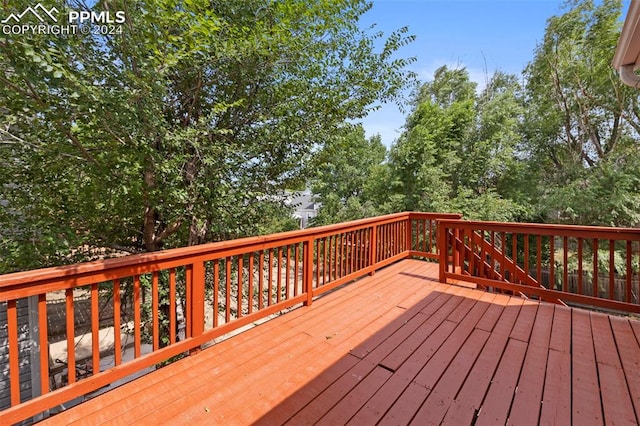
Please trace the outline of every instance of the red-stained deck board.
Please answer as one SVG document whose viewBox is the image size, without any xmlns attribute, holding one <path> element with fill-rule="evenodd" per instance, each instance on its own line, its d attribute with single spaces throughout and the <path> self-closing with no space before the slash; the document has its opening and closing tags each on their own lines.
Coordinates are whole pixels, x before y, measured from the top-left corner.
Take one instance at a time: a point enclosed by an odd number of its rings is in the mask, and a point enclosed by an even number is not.
<svg viewBox="0 0 640 426">
<path fill-rule="evenodd" d="M 600 382 L 605 424 L 627 424 L 629 425 L 638 424 L 638 420 L 635 415 L 634 410 L 628 390 L 626 381 L 623 370 L 606 364 L 597 363 L 600 376 Z"/>
<path fill-rule="evenodd" d="M 591 313 L 591 321 L 597 365 L 599 374 L 605 423 L 613 423 L 607 419 L 620 418 L 624 424 L 633 424 L 637 422 L 630 394 L 616 346 L 614 336 L 608 316 L 600 313 Z"/>
<path fill-rule="evenodd" d="M 485 395 L 495 372 L 500 362 L 503 353 L 508 341 L 508 337 L 517 318 L 523 301 L 521 299 L 509 298 L 510 296 L 498 295 L 495 301 L 502 301 L 503 307 L 502 313 L 488 340 L 463 385 L 450 406 L 443 420 L 443 424 L 457 425 L 464 424 L 471 424 L 477 412 L 480 408 Z"/>
<path fill-rule="evenodd" d="M 372 371 L 351 391 L 324 415 L 317 424 L 330 426 L 341 424 L 345 424 L 370 398 L 392 375 L 392 372 L 378 366 Z"/>
<path fill-rule="evenodd" d="M 517 339 L 510 338 L 497 370 L 493 378 L 475 424 L 479 426 L 490 425 L 505 424 L 509 414 L 509 408 L 512 401 L 524 358 L 527 351 L 527 343 Z"/>
<path fill-rule="evenodd" d="M 554 311 L 553 327 L 551 333 L 551 337 L 549 345 L 550 349 L 562 352 L 570 353 L 571 349 L 571 315 L 572 309 L 563 306 L 556 305 Z"/>
<path fill-rule="evenodd" d="M 444 417 L 448 408 L 459 390 L 488 339 L 491 334 L 485 330 L 475 329 L 471 334 L 453 360 L 450 366 L 444 373 L 414 418 L 415 424 L 440 424 Z"/>
<path fill-rule="evenodd" d="M 537 303 L 525 303 L 520 312 L 517 320 L 509 337 L 524 342 L 528 342 L 536 316 L 538 305 Z"/>
<path fill-rule="evenodd" d="M 300 390 L 295 399 L 291 398 L 273 408 L 269 413 L 268 419 L 264 418 L 258 421 L 256 425 L 265 425 L 282 424 L 285 422 L 322 392 L 347 371 L 357 364 L 358 360 L 355 356 L 345 356 L 331 366 L 322 374 L 317 376 L 308 384 Z"/>
<path fill-rule="evenodd" d="M 368 403 L 369 408 L 376 412 L 372 416 L 370 412 L 367 416 L 378 418 L 386 412 L 385 422 L 406 416 L 410 406 L 412 408 L 411 417 L 424 399 L 418 395 L 426 396 L 428 390 L 420 385 L 421 389 L 414 389 L 416 384 L 412 382 L 427 360 L 435 353 L 455 327 L 455 323 L 447 320 L 443 320 L 434 315 L 425 323 L 425 327 L 411 336 L 424 334 L 428 336 L 417 349 L 406 358 L 402 358 L 402 362 L 398 362 L 398 370 L 392 370 L 381 361 L 379 365 L 394 372 L 393 376 L 380 388 Z M 434 331 L 435 324 L 440 324 Z M 414 390 L 409 392 L 408 386 Z M 366 417 L 363 413 L 360 417 Z M 398 361 L 398 357 L 393 360 Z"/>
<path fill-rule="evenodd" d="M 477 323 L 489 306 L 489 303 L 481 299 L 492 300 L 495 295 L 489 293 L 485 293 L 480 300 L 477 301 L 466 317 L 462 320 L 437 352 L 425 365 L 417 376 L 415 377 L 414 382 L 428 389 L 432 389 L 470 335 L 474 329 L 475 324 Z"/>
<path fill-rule="evenodd" d="M 407 310 L 406 314 L 396 319 L 373 336 L 350 351 L 351 354 L 361 359 L 371 352 L 377 347 L 390 338 L 396 339 L 400 338 L 396 333 L 400 331 L 408 336 L 411 332 L 411 325 L 406 325 L 411 322 L 415 323 L 418 321 L 423 322 L 446 302 L 451 296 L 450 294 L 433 292 L 424 300 L 429 303 L 418 303 L 419 309 L 413 309 Z M 430 307 L 428 311 L 421 313 L 420 310 L 426 306 Z M 399 341 L 404 340 L 405 336 Z"/>
<path fill-rule="evenodd" d="M 575 424 L 587 424 L 591 425 L 602 424 L 603 420 L 597 369 L 594 350 L 594 345 L 589 312 L 580 310 L 572 310 L 572 317 L 572 419 Z"/>
<path fill-rule="evenodd" d="M 296 424 L 313 424 L 323 417 L 325 413 L 342 399 L 375 369 L 380 367 L 365 361 L 360 361 L 316 397 L 300 411 L 293 416 L 287 424 L 295 425 Z"/>
<path fill-rule="evenodd" d="M 320 423 L 331 424 L 506 424 L 638 424 L 640 419 L 640 321 L 543 303 L 436 282 L 437 264 L 407 259 L 314 300 L 310 307 L 303 307 L 269 321 L 44 421 L 43 424 L 281 424 Z"/>
<path fill-rule="evenodd" d="M 392 371 L 396 371 L 418 348 L 422 346 L 432 333 L 436 333 L 449 314 L 463 299 L 458 296 L 453 296 L 439 309 L 431 316 L 423 329 L 421 333 L 414 333 L 394 348 L 390 354 L 379 363 L 384 367 Z M 448 335 L 449 330 L 454 328 L 455 324 L 450 321 L 445 330 L 440 330 L 439 334 L 438 347 Z"/>
<path fill-rule="evenodd" d="M 538 309 L 527 352 L 509 416 L 509 424 L 518 425 L 537 425 L 540 412 L 549 347 L 549 343 L 554 312 L 554 305 L 542 304 Z"/>
<path fill-rule="evenodd" d="M 558 351 L 550 348 L 547 361 L 548 363 L 546 373 L 539 424 L 542 425 L 567 425 L 571 423 L 571 396 L 572 392 L 571 373 L 571 356 L 570 352 Z"/>
<path fill-rule="evenodd" d="M 640 345 L 635 337 L 629 321 L 620 318 L 612 317 L 610 320 L 622 366 L 629 388 L 629 390 L 638 423 L 640 423 Z"/>
<path fill-rule="evenodd" d="M 427 397 L 430 392 L 429 390 L 415 383 L 411 382 L 399 398 L 394 402 L 392 406 L 378 424 L 381 426 L 402 425 L 409 424 L 414 415 L 415 407 L 420 405 Z"/>
<path fill-rule="evenodd" d="M 343 324 L 348 323 L 349 327 L 342 327 L 338 332 L 322 333 L 318 333 L 317 322 L 314 326 L 314 329 L 304 328 L 305 333 L 309 333 L 323 339 L 323 344 L 335 346 L 339 342 L 350 338 L 350 336 L 355 335 L 358 329 L 374 323 L 373 319 L 382 318 L 393 311 L 403 312 L 404 310 L 394 307 L 396 306 L 386 307 L 382 306 L 375 309 L 364 309 L 352 310 L 342 313 L 341 318 Z M 235 391 L 231 396 L 232 400 L 242 401 L 237 410 L 246 413 L 248 409 L 256 405 L 253 401 L 263 401 L 266 396 L 259 394 L 254 396 L 257 398 L 248 398 L 243 401 L 244 387 L 241 380 L 237 380 L 231 387 Z M 265 377 L 254 383 L 257 387 L 268 388 L 273 378 L 280 376 L 284 370 L 288 367 L 289 359 L 296 359 L 299 352 L 305 352 L 303 341 L 300 346 L 293 353 L 289 354 L 284 364 L 277 367 L 270 367 L 273 371 L 271 376 Z M 192 421 L 200 417 L 204 416 L 203 412 L 196 410 L 196 413 L 182 413 L 176 420 L 181 422 Z M 395 291 L 396 295 L 391 296 L 387 294 L 387 300 L 394 302 L 402 298 L 402 294 Z M 329 330 L 333 330 L 334 325 L 327 325 Z M 218 421 L 224 421 L 229 419 L 219 417 Z M 243 371 L 247 368 L 244 367 L 236 371 Z M 322 357 L 324 353 L 319 353 L 318 358 Z M 418 278 L 414 278 L 410 281 L 414 282 Z M 388 290 L 388 284 L 384 290 Z M 279 391 L 285 390 L 280 387 Z M 375 293 L 380 294 L 376 289 Z M 263 371 L 267 366 L 262 367 Z M 405 284 L 410 285 L 406 281 Z"/>
</svg>

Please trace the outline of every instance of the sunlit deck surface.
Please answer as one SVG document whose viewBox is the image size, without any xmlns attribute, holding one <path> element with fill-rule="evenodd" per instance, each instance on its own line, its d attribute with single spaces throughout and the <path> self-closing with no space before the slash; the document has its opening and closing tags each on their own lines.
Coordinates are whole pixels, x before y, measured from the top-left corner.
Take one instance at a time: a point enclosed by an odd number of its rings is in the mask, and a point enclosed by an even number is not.
<svg viewBox="0 0 640 426">
<path fill-rule="evenodd" d="M 438 264 L 406 259 L 315 300 L 311 306 L 295 310 L 48 419 L 44 424 L 286 424 L 410 424 L 520 424 L 637 424 L 640 418 L 640 322 L 632 319 L 493 294 L 461 286 L 438 283 Z"/>
</svg>

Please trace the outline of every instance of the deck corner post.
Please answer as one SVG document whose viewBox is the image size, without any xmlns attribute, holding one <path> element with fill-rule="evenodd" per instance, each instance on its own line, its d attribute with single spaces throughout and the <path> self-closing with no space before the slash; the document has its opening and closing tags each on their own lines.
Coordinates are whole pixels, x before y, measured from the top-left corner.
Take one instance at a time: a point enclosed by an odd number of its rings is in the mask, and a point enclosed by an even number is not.
<svg viewBox="0 0 640 426">
<path fill-rule="evenodd" d="M 448 257 L 447 242 L 447 235 L 448 231 L 445 225 L 441 222 L 437 221 L 438 240 L 439 256 L 439 281 L 442 283 L 446 283 L 446 269 Z"/>
<path fill-rule="evenodd" d="M 412 215 L 413 214 L 409 213 L 406 220 L 405 240 L 406 240 L 405 246 L 406 254 L 406 258 L 410 258 L 411 256 L 410 254 L 413 248 L 413 240 Z"/>
<path fill-rule="evenodd" d="M 369 244 L 369 266 L 373 269 L 369 272 L 369 276 L 373 276 L 375 273 L 375 266 L 377 255 L 377 224 L 373 224 L 371 230 L 371 234 Z"/>
<path fill-rule="evenodd" d="M 307 297 L 304 302 L 304 306 L 311 306 L 313 299 L 313 268 L 314 264 L 313 257 L 313 250 L 314 238 L 310 237 L 307 241 L 304 242 L 303 251 L 303 287 Z"/>
</svg>

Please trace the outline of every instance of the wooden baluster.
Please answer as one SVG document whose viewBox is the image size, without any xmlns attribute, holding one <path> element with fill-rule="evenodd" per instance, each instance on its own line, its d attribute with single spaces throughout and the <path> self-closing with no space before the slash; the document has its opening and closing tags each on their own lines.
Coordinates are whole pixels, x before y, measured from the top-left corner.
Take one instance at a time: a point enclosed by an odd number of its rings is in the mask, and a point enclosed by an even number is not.
<svg viewBox="0 0 640 426">
<path fill-rule="evenodd" d="M 8 330 L 9 362 L 10 392 L 11 407 L 20 404 L 21 400 L 20 395 L 20 375 L 18 329 L 17 300 L 12 299 L 7 301 L 7 326 Z"/>
<path fill-rule="evenodd" d="M 133 294 L 134 316 L 134 357 L 138 359 L 141 355 L 141 322 L 142 324 L 141 315 L 141 294 L 140 275 L 134 275 L 133 280 Z M 191 323 L 190 306 L 187 310 L 187 328 L 189 333 L 189 337 L 191 337 L 191 333 L 190 329 Z M 69 363 L 69 369 L 75 371 L 75 368 L 72 368 L 71 363 Z"/>
<path fill-rule="evenodd" d="M 159 295 L 158 282 L 158 272 L 154 271 L 152 274 L 152 331 L 153 349 L 154 351 L 159 349 L 159 303 L 158 299 Z"/>
<path fill-rule="evenodd" d="M 628 303 L 632 303 L 631 297 L 632 295 L 631 289 L 632 285 L 632 277 L 633 273 L 632 268 L 632 242 L 628 240 L 626 243 L 626 260 L 625 283 L 625 301 Z"/>
<path fill-rule="evenodd" d="M 253 294 L 254 274 L 255 253 L 251 252 L 249 255 L 248 278 L 248 314 L 251 314 L 253 311 L 254 298 Z"/>
<path fill-rule="evenodd" d="M 562 288 L 564 292 L 569 292 L 568 279 L 568 237 L 564 236 L 566 237 L 563 237 L 563 281 Z"/>
<path fill-rule="evenodd" d="M 599 297 L 598 280 L 598 240 L 593 238 L 593 286 L 592 293 L 593 297 Z"/>
<path fill-rule="evenodd" d="M 578 294 L 582 295 L 583 294 L 583 239 L 578 237 L 577 242 L 577 246 L 578 268 Z"/>
<path fill-rule="evenodd" d="M 91 285 L 90 295 L 91 311 L 92 355 L 92 368 L 95 375 L 100 371 L 100 367 L 99 326 L 99 311 L 98 288 L 98 284 L 95 283 Z"/>
<path fill-rule="evenodd" d="M 286 247 L 286 270 L 285 283 L 286 287 L 285 292 L 285 297 L 287 301 L 290 297 L 290 277 L 291 265 L 290 246 L 288 245 L 284 247 Z M 319 269 L 319 264 L 318 267 Z"/>
<path fill-rule="evenodd" d="M 609 240 L 609 290 L 608 299 L 612 300 L 616 299 L 615 294 L 615 240 Z"/>
<path fill-rule="evenodd" d="M 241 319 L 242 315 L 242 304 L 244 296 L 243 285 L 243 254 L 239 254 L 237 259 L 238 275 L 237 284 L 238 288 L 237 293 L 237 313 L 236 317 Z"/>
<path fill-rule="evenodd" d="M 213 261 L 213 276 L 214 280 L 213 285 L 213 321 L 214 327 L 217 327 L 219 323 L 219 308 L 220 274 L 220 262 L 218 258 Z"/>
<path fill-rule="evenodd" d="M 231 284 L 232 262 L 231 257 L 226 257 L 225 260 L 225 323 L 230 322 L 231 318 L 231 291 L 232 293 Z"/>
</svg>

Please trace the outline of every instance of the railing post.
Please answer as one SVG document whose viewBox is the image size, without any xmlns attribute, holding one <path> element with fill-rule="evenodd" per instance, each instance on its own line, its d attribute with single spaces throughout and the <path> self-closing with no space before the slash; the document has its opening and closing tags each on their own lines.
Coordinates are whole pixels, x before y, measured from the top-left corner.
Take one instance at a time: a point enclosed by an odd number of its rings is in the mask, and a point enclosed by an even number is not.
<svg viewBox="0 0 640 426">
<path fill-rule="evenodd" d="M 371 229 L 371 234 L 369 242 L 369 266 L 374 267 L 376 262 L 377 248 L 377 226 L 378 225 L 374 224 Z M 372 277 L 375 273 L 375 268 L 368 273 Z"/>
<path fill-rule="evenodd" d="M 191 322 L 191 337 L 201 336 L 204 331 L 204 306 L 205 284 L 205 276 L 204 263 L 201 261 L 197 261 L 192 264 L 191 283 Z M 190 351 L 191 354 L 199 352 L 199 348 Z"/>
<path fill-rule="evenodd" d="M 410 257 L 409 254 L 413 247 L 413 243 L 412 238 L 413 234 L 412 229 L 412 217 L 410 213 L 408 217 L 406 220 L 406 228 L 405 232 L 406 232 L 405 236 L 406 240 L 406 245 L 405 249 L 407 252 L 407 257 Z"/>
<path fill-rule="evenodd" d="M 456 250 L 458 240 L 462 241 L 462 246 L 464 250 L 464 239 L 460 229 L 455 229 L 453 234 L 454 240 L 452 247 L 452 259 L 454 267 L 454 273 L 456 265 L 460 265 L 461 268 L 463 264 L 463 255 L 462 250 Z"/>
<path fill-rule="evenodd" d="M 304 243 L 303 248 L 303 285 L 305 290 L 307 294 L 307 298 L 305 302 L 304 301 L 304 306 L 309 306 L 312 304 L 313 296 L 313 268 L 314 264 L 313 259 L 313 244 L 314 240 L 312 236 Z"/>
<path fill-rule="evenodd" d="M 447 240 L 447 236 L 448 232 L 446 226 L 439 221 L 437 221 L 438 244 L 439 250 L 439 280 L 442 284 L 446 282 L 446 275 L 445 277 L 447 263 L 448 259 Z"/>
</svg>

